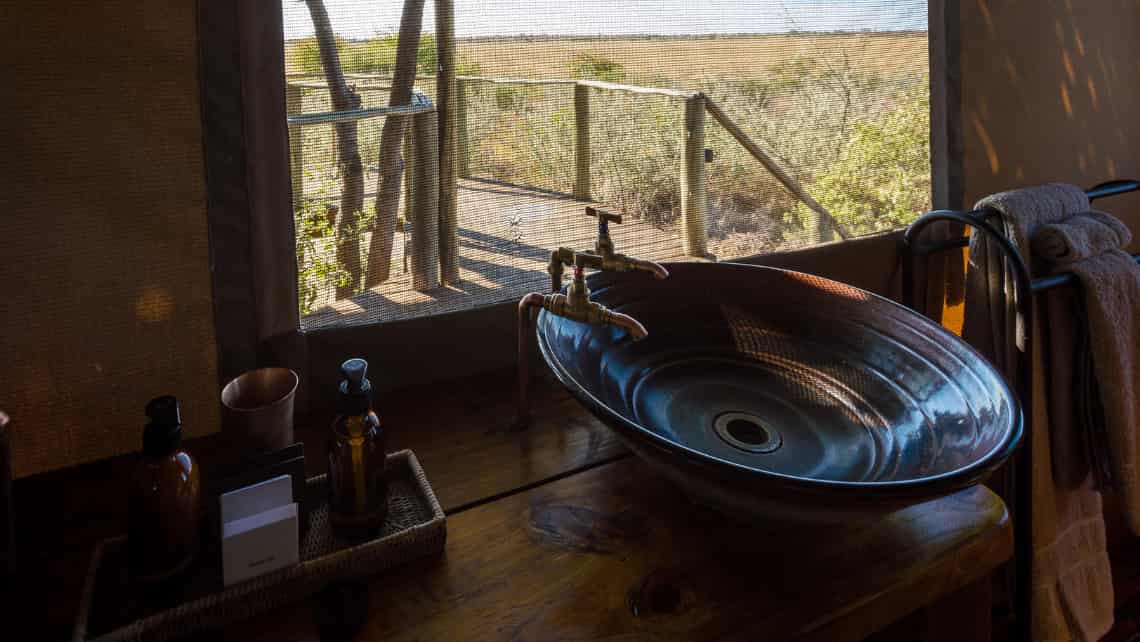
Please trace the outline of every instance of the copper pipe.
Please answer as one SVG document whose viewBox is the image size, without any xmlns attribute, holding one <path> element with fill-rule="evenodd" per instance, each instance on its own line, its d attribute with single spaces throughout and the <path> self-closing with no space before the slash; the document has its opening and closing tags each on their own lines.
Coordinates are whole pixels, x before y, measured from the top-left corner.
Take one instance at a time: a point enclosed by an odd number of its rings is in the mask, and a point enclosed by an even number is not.
<svg viewBox="0 0 1140 642">
<path fill-rule="evenodd" d="M 530 337 L 532 333 L 531 318 L 531 308 L 542 308 L 544 299 L 543 295 L 536 293 L 529 293 L 520 300 L 518 310 L 517 399 L 515 427 L 520 428 L 526 427 L 529 423 L 530 417 L 530 401 L 529 397 L 530 379 L 530 362 L 531 354 Z"/>
<path fill-rule="evenodd" d="M 634 341 L 639 341 L 647 337 L 648 333 L 644 326 L 634 318 L 622 313 L 610 311 L 607 324 L 625 329 L 630 335 Z"/>
<path fill-rule="evenodd" d="M 668 270 L 663 266 L 655 262 L 641 259 L 629 258 L 628 260 L 633 269 L 652 273 L 656 279 L 661 280 L 668 278 L 669 274 Z"/>
</svg>

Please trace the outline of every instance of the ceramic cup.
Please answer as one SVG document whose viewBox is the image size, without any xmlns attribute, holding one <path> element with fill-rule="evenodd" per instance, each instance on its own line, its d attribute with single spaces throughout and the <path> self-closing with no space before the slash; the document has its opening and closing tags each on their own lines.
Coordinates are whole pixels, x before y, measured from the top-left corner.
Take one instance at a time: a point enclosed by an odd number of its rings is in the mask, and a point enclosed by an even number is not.
<svg viewBox="0 0 1140 642">
<path fill-rule="evenodd" d="M 299 380 L 296 373 L 286 368 L 263 368 L 246 372 L 226 384 L 221 393 L 223 408 L 223 435 L 247 454 L 281 449 L 294 443 L 293 418 L 294 399 Z"/>
</svg>

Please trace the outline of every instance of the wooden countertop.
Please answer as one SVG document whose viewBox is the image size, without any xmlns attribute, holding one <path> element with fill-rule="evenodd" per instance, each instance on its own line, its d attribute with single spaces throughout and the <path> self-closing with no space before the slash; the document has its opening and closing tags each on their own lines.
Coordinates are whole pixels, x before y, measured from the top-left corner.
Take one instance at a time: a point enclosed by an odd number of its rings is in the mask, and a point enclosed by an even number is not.
<svg viewBox="0 0 1140 642">
<path fill-rule="evenodd" d="M 694 504 L 637 459 L 629 457 L 452 515 L 448 521 L 448 541 L 443 558 L 413 564 L 371 582 L 369 621 L 359 640 L 525 639 L 719 639 L 731 637 L 771 640 L 856 640 L 983 577 L 1009 556 L 1012 544 L 1005 508 L 989 490 L 978 487 L 932 503 L 902 510 L 876 522 L 806 530 L 741 525 Z M 232 640 L 319 640 L 308 609 L 289 609 L 253 620 L 226 632 Z"/>
<path fill-rule="evenodd" d="M 440 558 L 413 563 L 371 581 L 368 629 L 357 639 L 580 639 L 613 638 L 819 640 L 858 640 L 969 585 L 981 583 L 1012 554 L 1012 535 L 1005 507 L 989 490 L 978 487 L 874 521 L 805 530 L 734 523 L 711 510 L 690 503 L 680 491 L 626 452 L 616 437 L 559 388 L 547 381 L 535 392 L 535 424 L 523 431 L 512 430 L 511 372 L 440 385 L 424 386 L 379 401 L 392 449 L 413 448 L 449 517 L 447 550 Z M 95 539 L 122 531 L 122 502 L 107 501 L 130 461 L 124 458 L 16 482 L 18 533 L 27 566 L 46 568 L 27 601 L 43 605 L 50 628 L 29 639 L 58 639 L 69 634 L 80 583 Z M 317 640 L 311 609 L 301 605 L 229 628 L 227 640 Z M 312 472 L 323 463 L 323 430 L 299 428 Z M 208 464 L 215 446 L 208 439 L 192 444 Z"/>
</svg>

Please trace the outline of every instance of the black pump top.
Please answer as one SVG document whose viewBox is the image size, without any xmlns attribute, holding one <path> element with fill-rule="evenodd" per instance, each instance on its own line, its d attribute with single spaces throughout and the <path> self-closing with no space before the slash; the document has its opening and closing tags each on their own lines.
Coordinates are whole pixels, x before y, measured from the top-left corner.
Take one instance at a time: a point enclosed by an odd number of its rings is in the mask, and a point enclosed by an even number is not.
<svg viewBox="0 0 1140 642">
<path fill-rule="evenodd" d="M 372 388 L 370 382 L 366 377 L 368 365 L 364 359 L 354 358 L 342 363 L 340 370 L 344 380 L 339 384 L 340 402 L 340 412 L 344 415 L 355 415 L 367 413 L 371 407 Z"/>
<path fill-rule="evenodd" d="M 145 410 L 146 414 L 150 420 L 144 429 L 143 440 L 143 453 L 150 456 L 165 456 L 177 450 L 181 444 L 182 434 L 179 402 L 174 396 L 164 395 L 153 399 L 147 403 Z"/>
</svg>

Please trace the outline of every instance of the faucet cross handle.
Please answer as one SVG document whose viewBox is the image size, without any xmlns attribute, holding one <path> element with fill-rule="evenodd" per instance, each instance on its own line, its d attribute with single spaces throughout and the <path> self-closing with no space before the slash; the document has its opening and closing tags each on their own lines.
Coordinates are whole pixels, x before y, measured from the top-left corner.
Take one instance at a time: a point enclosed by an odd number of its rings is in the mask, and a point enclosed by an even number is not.
<svg viewBox="0 0 1140 642">
<path fill-rule="evenodd" d="M 623 219 L 622 215 L 612 213 L 597 209 L 593 207 L 587 206 L 585 209 L 585 213 L 589 216 L 598 218 L 600 227 L 604 223 L 612 222 L 620 224 L 622 223 Z"/>
<path fill-rule="evenodd" d="M 612 222 L 620 224 L 622 221 L 622 216 L 591 207 L 586 207 L 586 215 L 598 218 L 598 237 L 595 244 L 595 252 L 600 255 L 606 257 L 612 256 L 615 252 L 613 242 L 609 233 L 609 223 Z"/>
</svg>

